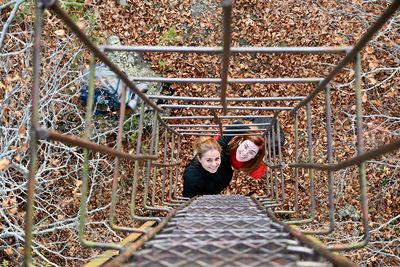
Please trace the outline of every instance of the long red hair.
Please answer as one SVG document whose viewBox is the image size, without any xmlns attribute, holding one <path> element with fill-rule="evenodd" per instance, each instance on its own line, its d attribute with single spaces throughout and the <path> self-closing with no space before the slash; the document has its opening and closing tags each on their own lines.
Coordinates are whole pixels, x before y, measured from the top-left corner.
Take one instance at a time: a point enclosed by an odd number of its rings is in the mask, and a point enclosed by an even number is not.
<svg viewBox="0 0 400 267">
<path fill-rule="evenodd" d="M 236 136 L 229 142 L 228 147 L 229 154 L 236 153 L 236 151 L 239 146 L 243 141 L 248 140 L 252 142 L 256 145 L 258 146 L 259 150 L 255 157 L 252 159 L 244 163 L 240 170 L 249 173 L 257 169 L 260 165 L 264 158 L 265 154 L 265 147 L 264 142 L 265 142 L 263 138 L 259 136 Z"/>
</svg>

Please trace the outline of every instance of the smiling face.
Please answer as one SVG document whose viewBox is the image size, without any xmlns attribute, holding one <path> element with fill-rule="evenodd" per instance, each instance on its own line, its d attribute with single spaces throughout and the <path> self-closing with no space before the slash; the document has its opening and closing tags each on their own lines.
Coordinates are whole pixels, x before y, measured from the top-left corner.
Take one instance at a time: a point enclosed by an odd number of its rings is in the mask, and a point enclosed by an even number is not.
<svg viewBox="0 0 400 267">
<path fill-rule="evenodd" d="M 259 152 L 259 148 L 256 144 L 249 140 L 243 140 L 245 141 L 241 142 L 236 151 L 236 159 L 240 162 L 246 162 L 256 157 L 257 153 Z"/>
<path fill-rule="evenodd" d="M 207 171 L 211 173 L 215 173 L 218 169 L 221 163 L 221 156 L 219 151 L 215 149 L 213 149 L 206 152 L 200 158 L 198 155 L 198 160 L 203 168 Z"/>
</svg>

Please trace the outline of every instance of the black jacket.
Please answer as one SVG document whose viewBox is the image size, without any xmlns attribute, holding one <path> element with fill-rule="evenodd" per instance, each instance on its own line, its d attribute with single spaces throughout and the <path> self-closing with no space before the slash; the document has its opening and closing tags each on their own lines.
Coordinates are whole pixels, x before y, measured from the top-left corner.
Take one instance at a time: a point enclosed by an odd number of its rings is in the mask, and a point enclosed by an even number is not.
<svg viewBox="0 0 400 267">
<path fill-rule="evenodd" d="M 229 160 L 229 156 L 221 154 L 221 164 L 216 173 L 213 174 L 205 170 L 201 165 L 196 158 L 192 159 L 190 163 L 186 167 L 184 173 L 183 197 L 193 197 L 197 195 L 215 194 L 219 194 L 224 188 L 228 186 L 231 180 L 233 175 L 233 171 Z"/>
</svg>

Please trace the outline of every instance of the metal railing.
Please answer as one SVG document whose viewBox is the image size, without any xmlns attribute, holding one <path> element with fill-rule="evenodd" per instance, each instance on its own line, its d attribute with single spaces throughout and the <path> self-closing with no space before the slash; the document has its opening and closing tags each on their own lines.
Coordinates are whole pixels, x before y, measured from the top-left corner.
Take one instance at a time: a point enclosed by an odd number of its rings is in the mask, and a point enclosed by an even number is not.
<svg viewBox="0 0 400 267">
<path fill-rule="evenodd" d="M 34 215 L 35 174 L 38 167 L 38 144 L 45 139 L 83 148 L 84 162 L 82 169 L 82 181 L 79 229 L 79 237 L 83 246 L 95 248 L 124 250 L 121 246 L 111 243 L 103 243 L 86 240 L 84 236 L 87 212 L 87 194 L 90 151 L 103 153 L 115 158 L 112 182 L 112 195 L 109 222 L 111 228 L 119 231 L 134 232 L 138 229 L 115 224 L 119 169 L 121 158 L 134 162 L 133 186 L 130 211 L 132 220 L 137 221 L 153 220 L 159 222 L 157 228 L 143 234 L 147 239 L 155 234 L 171 217 L 176 211 L 176 206 L 189 203 L 187 199 L 180 197 L 178 192 L 179 166 L 181 162 L 181 139 L 186 135 L 212 135 L 223 132 L 227 125 L 221 122 L 226 119 L 236 119 L 271 118 L 264 132 L 259 133 L 238 131 L 227 135 L 248 135 L 258 134 L 265 136 L 266 154 L 265 163 L 269 168 L 265 180 L 268 187 L 267 196 L 257 198 L 271 212 L 278 214 L 296 214 L 299 210 L 299 169 L 309 170 L 310 188 L 310 216 L 304 219 L 288 220 L 285 225 L 311 223 L 315 218 L 316 210 L 314 180 L 314 170 L 327 171 L 328 184 L 329 228 L 303 232 L 307 234 L 325 234 L 334 231 L 333 173 L 338 170 L 356 165 L 359 169 L 361 210 L 364 229 L 364 237 L 362 241 L 352 244 L 328 247 L 331 250 L 343 250 L 363 247 L 369 240 L 367 191 L 366 186 L 365 161 L 400 148 L 400 140 L 395 140 L 388 144 L 370 151 L 364 151 L 363 142 L 361 88 L 361 58 L 359 54 L 362 48 L 397 9 L 400 4 L 400 0 L 395 0 L 384 13 L 368 30 L 354 47 L 230 47 L 232 2 L 228 0 L 222 2 L 224 18 L 223 47 L 182 47 L 166 46 L 160 47 L 138 46 L 97 46 L 93 44 L 55 0 L 37 1 L 33 61 L 32 120 L 30 146 L 30 165 L 29 172 L 25 238 L 25 265 L 32 266 L 32 230 L 34 223 Z M 51 10 L 70 28 L 92 53 L 89 83 L 89 100 L 86 111 L 86 123 L 84 137 L 66 135 L 56 131 L 47 129 L 39 124 L 40 59 L 41 35 L 44 20 L 43 13 L 45 9 Z M 107 65 L 124 83 L 121 104 L 124 100 L 126 89 L 132 90 L 141 100 L 138 134 L 135 153 L 123 152 L 122 139 L 125 109 L 122 104 L 119 115 L 116 150 L 90 141 L 92 124 L 94 86 L 95 58 Z M 204 53 L 222 55 L 222 69 L 220 78 L 136 77 L 132 80 L 113 63 L 109 59 L 105 54 L 111 51 L 128 51 L 162 53 Z M 344 54 L 344 58 L 326 77 L 304 78 L 232 78 L 228 77 L 230 55 L 242 53 L 283 54 Z M 345 66 L 354 61 L 355 75 L 357 142 L 357 156 L 338 163 L 333 163 L 330 96 L 329 83 Z M 259 83 L 311 84 L 317 86 L 308 96 L 231 98 L 227 96 L 227 85 L 240 84 Z M 176 83 L 214 83 L 220 85 L 220 98 L 214 98 L 175 96 L 148 96 L 138 89 L 133 81 Z M 313 161 L 312 118 L 311 102 L 323 90 L 325 94 L 327 145 L 327 164 L 317 164 Z M 295 138 L 295 148 L 294 161 L 288 164 L 283 161 L 281 149 L 280 130 L 278 117 L 282 112 L 286 112 L 294 118 Z M 286 168 L 293 170 L 295 179 L 294 206 L 293 210 L 284 210 L 276 208 L 287 203 L 283 173 Z M 299 111 L 304 108 L 306 112 L 307 134 L 307 162 L 299 162 Z M 155 212 L 168 213 L 164 218 L 157 216 L 145 216 L 137 213 L 136 198 L 138 191 L 138 173 L 141 167 L 144 172 L 143 208 L 151 214 Z M 151 109 L 152 122 L 149 145 L 147 153 L 142 153 L 143 125 L 145 106 Z M 209 110 L 212 116 L 195 115 L 191 116 L 169 116 L 163 115 L 164 108 L 177 109 L 183 108 L 192 110 L 203 109 Z M 153 99 L 204 102 L 204 105 L 174 104 L 157 105 Z M 268 111 L 272 115 L 227 115 L 228 110 Z M 245 102 L 272 103 L 268 106 L 228 106 L 227 102 Z M 155 203 L 158 177 L 158 168 L 161 168 L 161 203 Z M 214 121 L 214 125 L 175 123 L 182 120 L 192 120 L 205 122 Z M 273 106 L 276 101 L 284 102 L 289 101 L 296 102 L 296 106 Z M 159 144 L 163 137 L 164 146 L 161 160 Z M 278 152 L 270 145 L 278 143 Z M 224 115 L 219 115 L 213 110 L 221 110 Z M 254 123 L 245 123 L 249 126 L 261 126 Z M 216 101 L 220 105 L 207 105 Z M 135 246 L 140 246 L 145 241 L 141 241 Z M 164 129 L 162 138 L 160 128 Z"/>
</svg>

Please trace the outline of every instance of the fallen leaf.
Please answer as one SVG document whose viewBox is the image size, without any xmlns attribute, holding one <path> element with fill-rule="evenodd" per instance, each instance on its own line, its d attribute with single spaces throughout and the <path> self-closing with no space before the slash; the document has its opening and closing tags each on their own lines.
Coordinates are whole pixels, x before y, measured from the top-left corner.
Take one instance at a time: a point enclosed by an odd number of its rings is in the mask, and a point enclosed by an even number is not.
<svg viewBox="0 0 400 267">
<path fill-rule="evenodd" d="M 5 159 L 0 160 L 0 170 L 2 170 L 6 169 L 9 165 L 10 161 L 9 160 L 4 158 Z"/>
<path fill-rule="evenodd" d="M 60 30 L 56 30 L 54 33 L 58 36 L 65 36 L 65 30 L 61 29 Z"/>
</svg>

